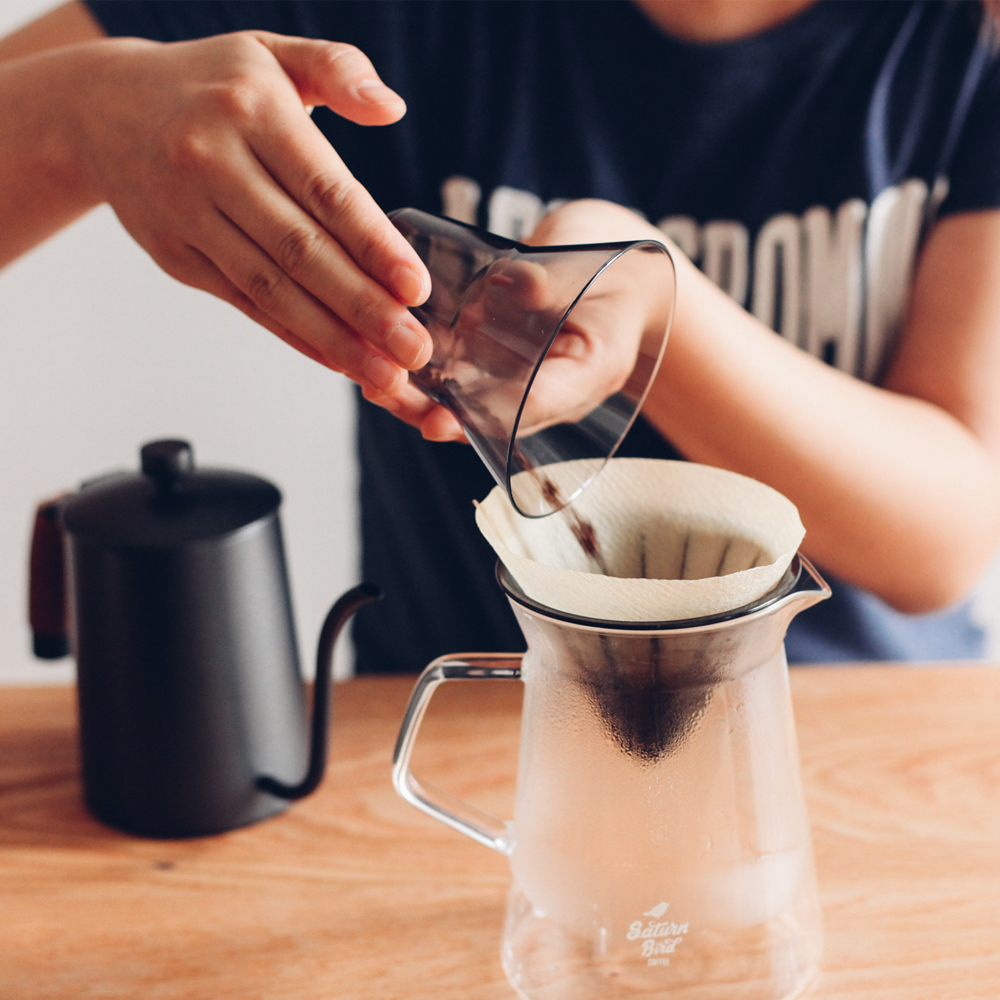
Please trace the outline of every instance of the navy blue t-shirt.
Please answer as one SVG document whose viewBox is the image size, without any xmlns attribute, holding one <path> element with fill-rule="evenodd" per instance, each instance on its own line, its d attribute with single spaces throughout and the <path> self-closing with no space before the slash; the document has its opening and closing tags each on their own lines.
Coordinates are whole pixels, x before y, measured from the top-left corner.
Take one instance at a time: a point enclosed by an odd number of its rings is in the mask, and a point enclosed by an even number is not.
<svg viewBox="0 0 1000 1000">
<path fill-rule="evenodd" d="M 726 292 L 797 346 L 858 377 L 877 382 L 904 314 L 914 261 L 923 233 L 942 214 L 1000 206 L 1000 78 L 988 46 L 980 42 L 981 7 L 970 2 L 820 2 L 774 29 L 734 42 L 694 45 L 663 34 L 630 2 L 327 2 L 89 1 L 108 33 L 171 41 L 251 28 L 354 43 L 369 56 L 383 79 L 408 102 L 401 122 L 381 129 L 357 126 L 319 108 L 313 119 L 385 211 L 407 205 L 473 222 L 515 239 L 529 232 L 552 201 L 585 197 L 607 198 L 639 211 L 669 235 Z M 417 670 L 433 657 L 455 650 L 516 650 L 524 643 L 493 575 L 494 555 L 474 526 L 472 506 L 494 483 L 467 445 L 425 443 L 416 431 L 358 399 L 364 575 L 384 587 L 388 599 L 359 616 L 355 628 L 359 671 Z M 960 658 L 982 655 L 982 635 L 964 606 L 934 615 L 906 616 L 846 583 L 834 581 L 834 597 L 797 617 L 786 642 L 791 661 Z M 669 443 L 640 421 L 619 453 L 677 458 Z"/>
</svg>

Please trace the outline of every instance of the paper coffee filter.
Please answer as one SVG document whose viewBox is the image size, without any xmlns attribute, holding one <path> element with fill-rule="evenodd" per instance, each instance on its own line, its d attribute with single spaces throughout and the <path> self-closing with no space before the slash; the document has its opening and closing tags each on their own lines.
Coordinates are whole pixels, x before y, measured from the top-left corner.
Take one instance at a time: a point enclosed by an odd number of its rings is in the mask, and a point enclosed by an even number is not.
<svg viewBox="0 0 1000 1000">
<path fill-rule="evenodd" d="M 545 518 L 525 518 L 516 512 L 503 489 L 497 486 L 477 508 L 476 519 L 481 531 L 527 596 L 553 609 L 580 616 L 624 622 L 677 620 L 719 614 L 756 601 L 773 588 L 783 576 L 805 533 L 795 506 L 777 491 L 748 477 L 711 467 L 676 461 L 612 458 L 588 488 L 565 509 Z M 584 460 L 550 465 L 518 476 L 544 477 L 567 497 L 589 472 L 582 465 L 600 469 L 600 460 Z M 598 548 L 598 559 L 588 554 L 576 536 L 588 534 L 591 525 Z"/>
</svg>

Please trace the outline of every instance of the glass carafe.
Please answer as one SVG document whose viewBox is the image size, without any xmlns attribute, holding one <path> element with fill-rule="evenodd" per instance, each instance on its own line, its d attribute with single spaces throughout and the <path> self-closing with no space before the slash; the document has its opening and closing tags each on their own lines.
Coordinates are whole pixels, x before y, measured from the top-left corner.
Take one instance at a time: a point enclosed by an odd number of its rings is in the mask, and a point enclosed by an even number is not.
<svg viewBox="0 0 1000 1000">
<path fill-rule="evenodd" d="M 532 1000 L 605 1000 L 636 996 L 674 1000 L 782 1000 L 799 995 L 818 970 L 822 937 L 809 826 L 802 792 L 783 641 L 789 621 L 800 611 L 830 595 L 827 586 L 804 558 L 797 556 L 780 584 L 756 603 L 713 618 L 657 623 L 604 622 L 555 612 L 528 599 L 501 566 L 497 572 L 529 645 L 526 654 L 462 654 L 436 659 L 420 676 L 404 719 L 393 764 L 396 789 L 413 805 L 510 858 L 512 878 L 502 944 L 503 969 L 519 994 Z M 519 679 L 525 683 L 515 817 L 508 823 L 417 780 L 408 765 L 420 721 L 435 688 L 445 680 Z"/>
</svg>

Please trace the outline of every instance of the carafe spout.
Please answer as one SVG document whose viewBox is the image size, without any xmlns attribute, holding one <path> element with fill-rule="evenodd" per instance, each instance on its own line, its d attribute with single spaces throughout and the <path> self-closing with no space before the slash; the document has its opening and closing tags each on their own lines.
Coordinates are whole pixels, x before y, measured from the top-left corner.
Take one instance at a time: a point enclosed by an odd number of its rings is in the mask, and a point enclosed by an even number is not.
<svg viewBox="0 0 1000 1000">
<path fill-rule="evenodd" d="M 798 579 L 792 589 L 775 605 L 773 610 L 780 609 L 790 611 L 789 620 L 802 611 L 832 596 L 832 590 L 815 567 L 806 557 L 799 553 L 797 557 L 801 567 Z"/>
</svg>

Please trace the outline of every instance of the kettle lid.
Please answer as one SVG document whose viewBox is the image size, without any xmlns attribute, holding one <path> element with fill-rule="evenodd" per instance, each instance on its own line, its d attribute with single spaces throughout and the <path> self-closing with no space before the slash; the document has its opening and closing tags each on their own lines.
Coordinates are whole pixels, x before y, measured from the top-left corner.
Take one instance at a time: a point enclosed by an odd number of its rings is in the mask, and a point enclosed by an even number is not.
<svg viewBox="0 0 1000 1000">
<path fill-rule="evenodd" d="M 85 538 L 104 548 L 167 548 L 226 536 L 275 512 L 281 504 L 281 492 L 271 483 L 254 475 L 222 469 L 195 468 L 191 444 L 182 440 L 158 440 L 141 447 L 141 473 L 118 473 L 94 480 L 62 503 L 61 516 L 64 527 L 71 535 Z"/>
</svg>

